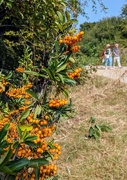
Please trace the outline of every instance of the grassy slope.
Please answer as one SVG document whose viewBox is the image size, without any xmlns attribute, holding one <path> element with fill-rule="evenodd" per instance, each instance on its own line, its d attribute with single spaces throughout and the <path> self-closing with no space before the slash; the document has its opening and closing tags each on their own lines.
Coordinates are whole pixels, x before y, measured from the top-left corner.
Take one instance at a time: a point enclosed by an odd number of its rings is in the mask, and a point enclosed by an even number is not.
<svg viewBox="0 0 127 180">
<path fill-rule="evenodd" d="M 76 111 L 75 117 L 70 119 L 66 121 L 61 122 L 58 126 L 57 131 L 57 138 L 62 147 L 62 153 L 58 162 L 58 172 L 61 180 L 127 180 L 127 116 L 127 85 L 101 77 L 95 77 L 92 83 L 90 82 L 82 86 L 78 86 L 72 89 L 71 97 L 75 105 Z M 89 120 L 91 116 L 96 117 L 96 124 L 101 124 L 110 125 L 112 128 L 112 132 L 105 133 L 103 132 L 100 139 L 98 141 L 91 139 L 87 138 L 89 127 Z"/>
</svg>

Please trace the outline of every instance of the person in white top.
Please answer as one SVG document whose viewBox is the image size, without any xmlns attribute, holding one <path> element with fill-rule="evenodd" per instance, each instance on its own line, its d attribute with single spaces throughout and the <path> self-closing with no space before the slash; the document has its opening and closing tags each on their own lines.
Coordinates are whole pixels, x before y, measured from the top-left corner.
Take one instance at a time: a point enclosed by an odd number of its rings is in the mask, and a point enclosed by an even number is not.
<svg viewBox="0 0 127 180">
<path fill-rule="evenodd" d="M 114 59 L 113 63 L 113 67 L 115 67 L 117 61 L 117 63 L 118 67 L 121 68 L 120 55 L 120 53 L 119 44 L 116 43 L 114 48 L 113 49 Z"/>
</svg>

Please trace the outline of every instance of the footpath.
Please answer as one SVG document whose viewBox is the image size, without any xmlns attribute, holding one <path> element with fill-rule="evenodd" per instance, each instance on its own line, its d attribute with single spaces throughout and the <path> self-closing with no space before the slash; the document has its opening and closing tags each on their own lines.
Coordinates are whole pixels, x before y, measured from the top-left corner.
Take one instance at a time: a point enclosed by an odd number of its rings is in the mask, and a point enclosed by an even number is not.
<svg viewBox="0 0 127 180">
<path fill-rule="evenodd" d="M 97 69 L 96 75 L 98 75 L 113 79 L 118 80 L 122 82 L 127 83 L 127 66 L 125 66 L 121 68 L 116 67 L 114 68 L 105 70 L 104 67 L 105 66 L 98 66 Z"/>
</svg>

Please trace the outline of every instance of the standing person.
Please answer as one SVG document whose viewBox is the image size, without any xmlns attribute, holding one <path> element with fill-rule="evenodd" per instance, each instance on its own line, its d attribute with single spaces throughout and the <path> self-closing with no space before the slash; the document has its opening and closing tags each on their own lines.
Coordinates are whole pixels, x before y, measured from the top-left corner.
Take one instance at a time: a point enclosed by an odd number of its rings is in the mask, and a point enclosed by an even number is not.
<svg viewBox="0 0 127 180">
<path fill-rule="evenodd" d="M 112 65 L 112 54 L 110 46 L 110 44 L 108 44 L 107 43 L 106 48 L 104 52 L 105 68 L 106 70 L 107 68 L 108 64 L 110 69 L 111 69 Z"/>
<path fill-rule="evenodd" d="M 120 52 L 119 45 L 120 44 L 116 43 L 114 48 L 113 49 L 114 58 L 113 65 L 115 67 L 117 61 L 117 63 L 118 67 L 121 68 L 120 56 Z"/>
</svg>

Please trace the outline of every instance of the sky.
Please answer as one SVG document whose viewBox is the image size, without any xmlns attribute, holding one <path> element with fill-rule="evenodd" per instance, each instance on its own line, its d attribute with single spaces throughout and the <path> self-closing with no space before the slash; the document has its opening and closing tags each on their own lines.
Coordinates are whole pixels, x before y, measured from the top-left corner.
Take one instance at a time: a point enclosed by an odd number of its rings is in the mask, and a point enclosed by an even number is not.
<svg viewBox="0 0 127 180">
<path fill-rule="evenodd" d="M 85 19 L 87 18 L 80 15 L 78 18 L 78 21 L 77 28 L 79 28 L 81 23 L 82 25 L 85 22 L 97 22 L 103 19 L 104 18 L 115 16 L 117 17 L 118 16 L 121 14 L 121 8 L 125 5 L 123 4 L 127 4 L 127 0 L 102 0 L 102 1 L 106 8 L 109 8 L 105 11 L 107 11 L 107 13 L 103 12 L 98 2 L 96 1 L 97 2 L 96 7 L 97 5 L 97 13 L 93 12 L 91 0 L 89 0 L 88 7 L 85 8 L 85 12 L 86 12 L 89 18 L 90 19 Z"/>
</svg>

